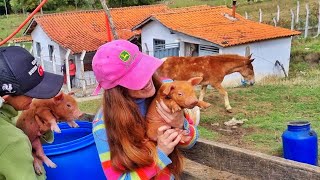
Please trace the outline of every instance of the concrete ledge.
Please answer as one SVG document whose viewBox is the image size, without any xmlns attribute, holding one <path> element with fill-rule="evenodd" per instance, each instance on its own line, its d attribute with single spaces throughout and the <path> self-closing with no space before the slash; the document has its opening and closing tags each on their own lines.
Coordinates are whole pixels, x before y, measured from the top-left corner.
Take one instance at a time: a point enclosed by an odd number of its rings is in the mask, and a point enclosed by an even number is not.
<svg viewBox="0 0 320 180">
<path fill-rule="evenodd" d="M 252 151 L 223 144 L 200 139 L 192 149 L 183 151 L 184 156 L 191 160 L 205 165 L 213 168 L 217 170 L 225 171 L 251 179 L 279 179 L 283 180 L 302 179 L 320 179 L 320 167 L 297 162 L 278 157 L 272 156 L 257 152 Z"/>
</svg>

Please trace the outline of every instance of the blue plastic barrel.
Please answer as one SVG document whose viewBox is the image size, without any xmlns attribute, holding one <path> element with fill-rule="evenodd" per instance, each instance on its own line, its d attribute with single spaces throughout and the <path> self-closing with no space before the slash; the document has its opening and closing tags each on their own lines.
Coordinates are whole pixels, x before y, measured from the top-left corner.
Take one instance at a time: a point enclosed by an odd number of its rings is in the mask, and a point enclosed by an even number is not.
<svg viewBox="0 0 320 180">
<path fill-rule="evenodd" d="M 288 127 L 287 129 L 282 135 L 283 146 L 283 150 L 284 158 L 296 161 L 313 165 L 318 165 L 318 140 L 316 132 L 311 129 L 310 127 L 310 123 L 307 121 L 292 121 L 288 123 Z"/>
<path fill-rule="evenodd" d="M 44 163 L 45 171 L 46 169 L 47 180 L 93 180 L 91 179 L 100 180 L 106 180 L 105 176 L 103 172 L 92 134 L 92 123 L 90 122 L 77 121 L 79 128 L 70 128 L 67 123 L 60 123 L 58 124 L 61 130 L 61 133 L 55 133 L 55 141 L 51 144 L 44 144 L 43 147 L 45 153 L 57 166 L 57 168 L 48 168 Z"/>
</svg>

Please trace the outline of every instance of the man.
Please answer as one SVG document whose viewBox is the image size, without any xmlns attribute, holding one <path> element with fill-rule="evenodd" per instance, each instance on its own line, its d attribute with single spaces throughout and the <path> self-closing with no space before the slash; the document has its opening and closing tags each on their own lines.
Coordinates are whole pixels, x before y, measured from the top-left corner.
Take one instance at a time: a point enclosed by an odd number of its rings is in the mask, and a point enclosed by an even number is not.
<svg viewBox="0 0 320 180">
<path fill-rule="evenodd" d="M 76 67 L 73 61 L 73 59 L 70 59 L 69 62 L 69 68 L 70 82 L 71 88 L 73 88 L 73 86 L 74 82 L 73 82 L 75 78 L 76 71 Z"/>
<path fill-rule="evenodd" d="M 19 129 L 13 124 L 13 118 L 18 115 L 17 111 L 24 110 L 29 108 L 33 98 L 46 99 L 53 97 L 60 91 L 63 81 L 63 77 L 43 71 L 42 67 L 37 65 L 36 59 L 27 51 L 23 48 L 15 46 L 11 46 L 9 47 L 0 47 L 0 180 L 4 179 L 11 180 L 25 180 L 46 179 L 45 173 L 39 176 L 35 172 L 33 166 L 32 148 L 28 137 Z"/>
</svg>

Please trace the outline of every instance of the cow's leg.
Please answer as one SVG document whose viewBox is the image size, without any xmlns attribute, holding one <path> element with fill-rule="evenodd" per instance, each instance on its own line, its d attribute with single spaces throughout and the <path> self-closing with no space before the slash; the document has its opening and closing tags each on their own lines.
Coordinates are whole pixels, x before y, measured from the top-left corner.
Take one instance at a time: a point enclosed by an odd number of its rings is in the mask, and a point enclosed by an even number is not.
<svg viewBox="0 0 320 180">
<path fill-rule="evenodd" d="M 203 101 L 204 97 L 205 94 L 207 89 L 207 85 L 201 85 L 201 89 L 199 99 L 199 101 Z"/>
<path fill-rule="evenodd" d="M 222 84 L 214 84 L 213 87 L 215 87 L 217 89 L 220 94 L 224 96 L 225 106 L 226 110 L 229 112 L 231 112 L 232 107 L 230 105 L 227 91 L 220 85 Z"/>
</svg>

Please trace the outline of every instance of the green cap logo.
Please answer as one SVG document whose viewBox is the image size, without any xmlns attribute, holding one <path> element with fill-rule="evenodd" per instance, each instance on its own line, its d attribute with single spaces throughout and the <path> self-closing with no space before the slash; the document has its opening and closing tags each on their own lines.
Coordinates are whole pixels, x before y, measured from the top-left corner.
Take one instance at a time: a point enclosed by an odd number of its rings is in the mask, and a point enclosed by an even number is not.
<svg viewBox="0 0 320 180">
<path fill-rule="evenodd" d="M 125 62 L 129 60 L 130 56 L 130 54 L 126 51 L 125 50 L 121 52 L 119 58 L 123 61 Z"/>
</svg>

